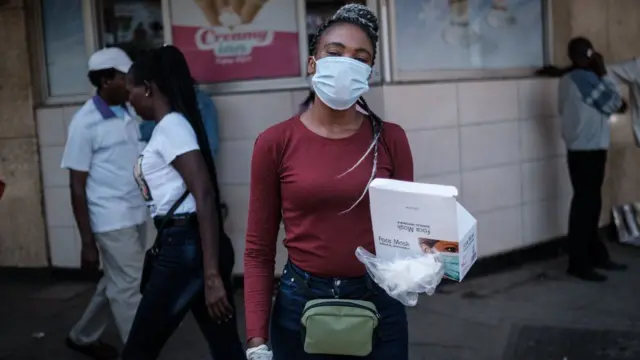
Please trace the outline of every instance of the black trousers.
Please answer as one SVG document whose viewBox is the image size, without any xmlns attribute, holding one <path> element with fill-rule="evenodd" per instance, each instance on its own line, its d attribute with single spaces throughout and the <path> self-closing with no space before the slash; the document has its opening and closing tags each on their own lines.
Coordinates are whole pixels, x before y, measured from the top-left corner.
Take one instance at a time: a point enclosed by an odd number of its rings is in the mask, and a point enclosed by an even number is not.
<svg viewBox="0 0 640 360">
<path fill-rule="evenodd" d="M 609 259 L 609 254 L 605 245 L 599 238 L 599 221 L 602 204 L 601 189 L 604 180 L 607 156 L 607 150 L 592 150 L 588 151 L 568 151 L 567 158 L 570 178 L 573 190 L 569 219 L 568 249 L 569 255 L 569 267 L 576 270 L 583 271 L 592 269 L 596 265 L 606 263 Z"/>
<path fill-rule="evenodd" d="M 122 360 L 156 360 L 166 342 L 181 323 L 188 312 L 192 313 L 201 331 L 209 345 L 211 357 L 217 360 L 247 360 L 239 335 L 234 303 L 232 286 L 230 282 L 233 265 L 233 249 L 229 239 L 224 236 L 220 241 L 220 269 L 223 275 L 229 303 L 234 307 L 233 317 L 227 322 L 218 323 L 211 318 L 205 305 L 203 265 L 199 232 L 197 226 L 175 226 L 164 230 L 160 236 L 161 247 L 139 306 L 127 341 L 121 356 Z"/>
</svg>

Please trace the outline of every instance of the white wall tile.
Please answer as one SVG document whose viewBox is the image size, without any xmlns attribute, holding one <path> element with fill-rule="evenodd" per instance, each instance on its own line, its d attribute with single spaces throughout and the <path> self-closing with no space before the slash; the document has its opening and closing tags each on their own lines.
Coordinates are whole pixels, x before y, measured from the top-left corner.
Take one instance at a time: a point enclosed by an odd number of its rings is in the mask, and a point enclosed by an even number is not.
<svg viewBox="0 0 640 360">
<path fill-rule="evenodd" d="M 217 165 L 219 170 L 218 179 L 221 184 L 249 184 L 250 180 L 250 169 L 254 140 L 245 140 L 243 141 L 224 141 L 220 142 L 219 151 L 217 158 Z"/>
<path fill-rule="evenodd" d="M 494 255 L 521 247 L 523 243 L 522 210 L 522 206 L 519 206 L 478 214 L 476 218 L 478 222 L 478 253 L 480 257 Z"/>
<path fill-rule="evenodd" d="M 460 171 L 458 130 L 455 128 L 446 129 L 413 131 L 408 132 L 407 136 L 410 144 L 414 161 L 414 178 L 421 178 L 427 176 L 433 176 Z"/>
<path fill-rule="evenodd" d="M 420 84 L 418 85 L 404 85 L 388 86 L 384 88 L 384 97 L 386 114 L 385 118 L 390 121 L 398 123 L 406 130 L 441 128 L 444 127 L 452 127 L 457 125 L 457 107 L 456 84 Z"/>
<path fill-rule="evenodd" d="M 63 112 L 61 108 L 41 108 L 36 111 L 37 130 L 40 146 L 53 146 L 64 145 L 66 138 L 65 124 L 62 115 Z"/>
<path fill-rule="evenodd" d="M 464 193 L 464 198 L 461 203 L 473 214 L 484 211 L 516 206 L 522 204 L 522 186 L 521 181 L 520 164 L 465 172 L 462 173 L 462 186 Z"/>
<path fill-rule="evenodd" d="M 51 263 L 54 267 L 71 268 L 80 268 L 80 249 L 78 245 L 74 228 L 69 226 L 70 227 L 49 227 L 48 232 L 49 246 L 51 259 Z"/>
<path fill-rule="evenodd" d="M 393 118 L 386 118 L 385 115 L 386 103 L 383 88 L 379 86 L 374 86 L 376 87 L 371 87 L 369 91 L 363 95 L 365 99 L 371 110 L 384 120 L 387 120 L 393 122 L 397 122 L 397 120 Z"/>
<path fill-rule="evenodd" d="M 506 164 L 518 163 L 520 159 L 520 138 L 518 121 L 510 121 L 508 122 L 495 123 L 469 126 L 464 126 L 460 128 L 462 169 L 466 170 L 483 168 Z"/>
<path fill-rule="evenodd" d="M 453 186 L 457 188 L 458 192 L 458 201 L 462 201 L 462 195 L 463 197 L 462 188 L 462 180 L 459 172 L 449 174 L 436 176 L 428 176 L 414 179 L 417 182 L 428 183 L 432 184 L 445 185 Z"/>
<path fill-rule="evenodd" d="M 47 225 L 50 227 L 71 227 L 75 226 L 75 221 L 73 216 L 70 198 L 70 191 L 68 187 L 51 187 L 51 188 L 44 188 L 45 206 Z"/>
<path fill-rule="evenodd" d="M 297 112 L 298 108 L 292 109 L 291 91 L 281 91 L 279 92 L 267 92 L 252 94 L 235 95 L 225 96 L 217 96 L 213 99 L 217 107 L 219 122 L 219 135 L 222 140 L 255 140 L 258 134 L 272 125 L 286 120 L 290 118 Z"/>
<path fill-rule="evenodd" d="M 519 107 L 519 119 L 529 119 L 543 117 L 553 117 L 557 116 L 557 97 L 558 83 L 557 79 L 534 78 L 519 81 L 518 85 Z"/>
<path fill-rule="evenodd" d="M 80 109 L 81 106 L 75 105 L 71 105 L 73 106 L 69 106 L 62 108 L 62 115 L 64 123 L 65 135 L 65 141 L 66 143 L 66 138 L 68 134 L 68 128 L 71 121 L 76 112 Z"/>
<path fill-rule="evenodd" d="M 568 199 L 571 195 L 572 191 L 568 175 L 568 171 L 565 157 L 553 158 L 540 161 L 530 162 L 522 164 L 523 194 L 523 202 L 533 202 L 545 200 L 551 200 Z"/>
<path fill-rule="evenodd" d="M 518 96 L 517 81 L 488 81 L 484 82 L 471 82 L 458 84 L 458 98 L 459 120 L 461 125 L 473 124 L 506 120 L 516 120 L 518 117 Z"/>
<path fill-rule="evenodd" d="M 555 200 L 542 202 L 528 203 L 523 206 L 523 215 L 524 245 L 530 245 L 562 236 L 566 234 L 568 222 L 569 207 L 570 201 L 568 200 Z"/>
<path fill-rule="evenodd" d="M 560 155 L 564 155 L 566 151 L 564 143 L 561 137 L 560 122 L 559 118 L 537 118 L 520 121 L 521 154 L 523 160 L 541 159 Z"/>
<path fill-rule="evenodd" d="M 250 190 L 248 185 L 221 185 L 221 196 L 227 205 L 229 210 L 229 216 L 225 223 L 225 229 L 228 233 L 245 232 L 247 225 L 249 200 Z"/>
<path fill-rule="evenodd" d="M 40 147 L 41 164 L 43 183 L 45 187 L 68 186 L 69 184 L 69 171 L 60 167 L 63 151 L 64 153 L 64 146 L 49 146 L 47 147 Z"/>
</svg>

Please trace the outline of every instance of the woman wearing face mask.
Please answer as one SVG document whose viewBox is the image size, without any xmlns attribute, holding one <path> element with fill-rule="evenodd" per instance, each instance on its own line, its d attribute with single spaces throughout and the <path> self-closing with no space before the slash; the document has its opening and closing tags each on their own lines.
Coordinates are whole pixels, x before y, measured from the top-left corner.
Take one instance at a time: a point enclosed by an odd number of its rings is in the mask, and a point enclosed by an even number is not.
<svg viewBox="0 0 640 360">
<path fill-rule="evenodd" d="M 373 252 L 374 246 L 367 188 L 372 179 L 379 177 L 413 181 L 412 157 L 406 135 L 401 126 L 383 121 L 371 111 L 361 95 L 366 92 L 375 59 L 378 36 L 378 20 L 366 6 L 350 4 L 343 7 L 319 29 L 310 46 L 308 68 L 313 88 L 305 111 L 264 131 L 256 141 L 252 159 L 250 203 L 245 255 L 245 300 L 249 359 L 270 359 L 266 343 L 269 334 L 274 360 L 354 358 L 408 360 L 408 334 L 405 308 L 371 281 L 364 266 L 355 258 L 355 250 L 359 245 Z M 341 333 L 300 324 L 306 309 L 361 311 L 360 303 L 348 305 L 351 300 L 363 301 L 374 306 L 379 317 L 372 339 L 361 338 L 359 343 L 343 338 L 309 338 L 319 333 L 323 336 Z M 271 315 L 276 243 L 281 220 L 284 224 L 289 260 L 282 273 L 278 294 Z M 346 335 L 370 333 L 371 329 L 350 324 Z M 356 354 L 349 348 L 371 341 L 371 348 Z M 310 306 L 318 299 L 331 299 L 334 307 Z M 347 342 L 340 350 L 339 341 Z M 321 349 L 316 344 L 328 345 Z M 338 322 L 347 318 L 334 318 Z"/>
</svg>

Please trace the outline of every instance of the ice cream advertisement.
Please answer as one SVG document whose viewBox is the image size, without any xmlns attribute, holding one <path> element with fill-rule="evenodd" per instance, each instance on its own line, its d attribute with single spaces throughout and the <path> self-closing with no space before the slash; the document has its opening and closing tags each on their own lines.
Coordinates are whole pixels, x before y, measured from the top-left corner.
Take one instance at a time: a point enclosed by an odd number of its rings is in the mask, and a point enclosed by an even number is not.
<svg viewBox="0 0 640 360">
<path fill-rule="evenodd" d="M 183 51 L 188 62 L 193 76 L 197 82 L 208 83 L 291 77 L 300 76 L 300 62 L 298 34 L 296 19 L 296 0 L 170 0 L 173 44 Z"/>
</svg>

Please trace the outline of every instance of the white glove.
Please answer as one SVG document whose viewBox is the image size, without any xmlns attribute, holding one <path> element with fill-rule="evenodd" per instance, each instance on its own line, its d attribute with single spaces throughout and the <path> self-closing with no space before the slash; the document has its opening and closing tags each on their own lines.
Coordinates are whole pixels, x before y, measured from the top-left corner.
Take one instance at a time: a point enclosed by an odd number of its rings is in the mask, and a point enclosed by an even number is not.
<svg viewBox="0 0 640 360">
<path fill-rule="evenodd" d="M 249 348 L 246 352 L 246 356 L 248 360 L 272 360 L 273 358 L 273 354 L 266 345 L 265 346 L 264 344 L 257 347 Z"/>
</svg>

